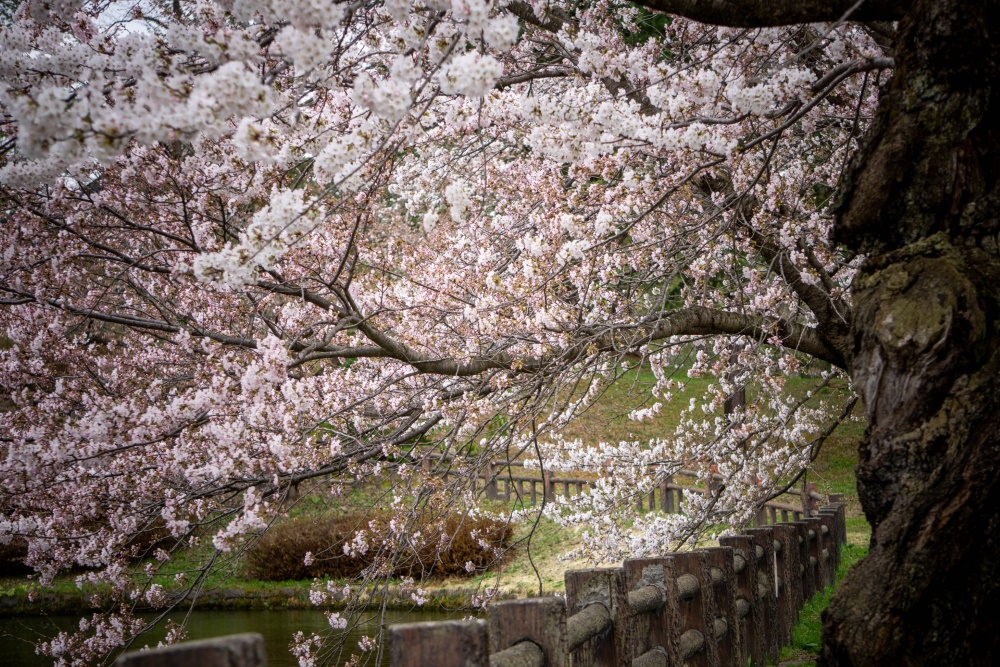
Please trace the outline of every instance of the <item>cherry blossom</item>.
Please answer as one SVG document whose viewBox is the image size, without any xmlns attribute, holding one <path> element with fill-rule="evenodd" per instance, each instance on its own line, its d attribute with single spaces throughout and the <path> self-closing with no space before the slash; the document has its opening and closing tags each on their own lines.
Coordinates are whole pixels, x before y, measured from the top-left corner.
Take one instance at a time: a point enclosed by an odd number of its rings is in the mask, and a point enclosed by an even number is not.
<svg viewBox="0 0 1000 667">
<path fill-rule="evenodd" d="M 146 572 L 133 565 L 136 536 L 164 526 L 183 548 L 199 542 L 215 549 L 205 568 L 227 566 L 306 489 L 338 496 L 355 478 L 393 476 L 392 529 L 372 523 L 344 547 L 347 554 L 379 553 L 365 580 L 385 580 L 406 543 L 420 540 L 417 516 L 486 512 L 471 481 L 493 459 L 518 458 L 545 470 L 587 470 L 597 475 L 591 494 L 515 512 L 513 519 L 534 520 L 540 512 L 582 531 L 581 554 L 599 562 L 674 549 L 716 525 L 743 526 L 776 487 L 798 474 L 849 408 L 821 395 L 788 396 L 784 378 L 808 370 L 816 387 L 849 387 L 842 358 L 823 336 L 849 316 L 848 289 L 861 258 L 846 256 L 829 243 L 830 197 L 874 107 L 889 58 L 866 26 L 850 22 L 752 30 L 715 27 L 626 5 L 469 0 L 381 3 L 203 1 L 183 6 L 157 2 L 125 10 L 100 3 L 25 3 L 0 33 L 0 103 L 5 111 L 0 177 L 5 203 L 0 271 L 0 454 L 0 541 L 24 539 L 43 582 L 82 564 L 88 581 L 111 583 L 116 599 L 160 608 L 177 600 L 157 575 L 171 549 Z M 683 408 L 680 428 L 650 441 L 569 441 L 560 431 L 640 362 L 656 376 L 651 401 L 630 416 L 651 419 L 692 378 L 707 378 L 707 390 Z M 42 646 L 64 665 L 102 658 L 142 629 L 128 606 Z M 709 475 L 711 465 L 726 479 L 717 495 L 691 501 L 684 515 L 631 515 L 635 497 L 683 467 Z M 292 652 L 311 665 L 322 638 L 300 635 Z M 748 388 L 747 406 L 723 417 L 725 398 Z M 415 603 L 427 600 L 418 580 L 409 585 Z"/>
</svg>

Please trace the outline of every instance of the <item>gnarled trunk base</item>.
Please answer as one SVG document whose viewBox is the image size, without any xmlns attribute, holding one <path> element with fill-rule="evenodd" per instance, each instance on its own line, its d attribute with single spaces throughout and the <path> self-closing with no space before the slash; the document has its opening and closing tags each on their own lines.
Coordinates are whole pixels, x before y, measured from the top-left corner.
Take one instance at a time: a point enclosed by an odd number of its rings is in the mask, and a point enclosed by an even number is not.
<svg viewBox="0 0 1000 667">
<path fill-rule="evenodd" d="M 898 265 L 881 278 L 881 294 L 870 295 L 873 307 L 858 314 L 868 332 L 883 339 L 862 345 L 865 369 L 855 375 L 871 384 L 865 392 L 872 421 L 857 470 L 859 494 L 874 529 L 870 555 L 846 577 L 824 617 L 823 665 L 993 665 L 1000 655 L 1000 353 L 996 352 L 995 320 L 980 309 L 978 304 L 995 299 L 979 299 L 973 284 L 947 261 L 921 258 L 916 262 L 930 277 L 906 263 L 909 284 L 901 284 Z M 977 369 L 960 368 L 982 348 L 994 350 Z M 942 398 L 941 385 L 949 389 Z"/>
<path fill-rule="evenodd" d="M 1000 49 L 1000 4 L 994 1 L 916 0 L 900 25 L 894 78 L 884 94 L 864 147 L 858 153 L 843 189 L 834 234 L 840 242 L 870 257 L 855 280 L 850 371 L 864 402 L 869 425 L 857 470 L 859 497 L 873 529 L 870 555 L 845 578 L 824 617 L 822 665 L 988 665 L 1000 661 L 1000 242 Z"/>
</svg>

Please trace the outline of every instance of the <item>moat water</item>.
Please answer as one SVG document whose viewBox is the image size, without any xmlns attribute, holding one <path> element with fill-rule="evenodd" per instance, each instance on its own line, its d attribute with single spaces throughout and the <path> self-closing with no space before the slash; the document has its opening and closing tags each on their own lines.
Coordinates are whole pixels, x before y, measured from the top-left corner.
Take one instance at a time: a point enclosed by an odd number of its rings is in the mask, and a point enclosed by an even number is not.
<svg viewBox="0 0 1000 667">
<path fill-rule="evenodd" d="M 264 636 L 269 667 L 297 667 L 298 661 L 287 649 L 295 632 L 302 631 L 307 635 L 328 633 L 330 627 L 322 610 L 201 610 L 192 612 L 187 624 L 189 639 L 200 639 L 246 632 L 257 632 Z M 78 626 L 81 616 L 24 616 L 0 618 L 0 667 L 48 667 L 52 665 L 52 659 L 36 654 L 34 646 L 37 642 Z M 352 653 L 358 653 L 358 641 L 364 636 L 377 637 L 381 620 L 375 617 L 349 631 L 339 660 L 334 661 L 333 666 L 343 665 Z M 403 612 L 388 611 L 385 619 L 385 623 L 457 620 L 467 616 L 462 612 L 449 613 L 420 611 Z M 145 636 L 135 648 L 147 645 L 154 646 L 163 638 L 165 631 L 161 627 Z M 182 611 L 169 617 L 180 622 L 186 615 Z M 384 651 L 380 667 L 388 664 L 388 652 Z M 375 660 L 371 657 L 365 664 L 375 666 Z"/>
</svg>

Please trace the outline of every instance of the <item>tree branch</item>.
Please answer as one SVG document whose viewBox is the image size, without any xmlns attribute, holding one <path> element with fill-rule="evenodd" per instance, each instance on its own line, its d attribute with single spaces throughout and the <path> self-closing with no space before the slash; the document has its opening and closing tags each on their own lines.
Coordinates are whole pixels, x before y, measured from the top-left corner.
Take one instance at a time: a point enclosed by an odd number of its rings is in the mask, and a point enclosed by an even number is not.
<svg viewBox="0 0 1000 667">
<path fill-rule="evenodd" d="M 506 6 L 509 12 L 529 24 L 553 33 L 559 32 L 568 18 L 561 10 L 556 8 L 546 14 L 544 18 L 538 17 L 529 3 L 522 0 L 516 0 Z"/>
<path fill-rule="evenodd" d="M 223 344 L 255 349 L 257 345 L 255 340 L 227 335 L 205 330 L 193 325 L 182 326 L 165 321 L 119 313 L 107 313 L 88 308 L 83 308 L 55 299 L 39 299 L 33 295 L 18 291 L 1 285 L 0 290 L 21 297 L 7 301 L 3 305 L 19 305 L 29 303 L 37 303 L 61 310 L 89 319 L 122 325 L 134 329 L 141 329 L 171 333 L 179 333 L 186 328 L 192 337 L 205 337 Z"/>
<path fill-rule="evenodd" d="M 574 72 L 566 69 L 542 69 L 525 72 L 507 77 L 502 78 L 496 81 L 494 88 L 498 90 L 502 90 L 513 85 L 546 78 L 561 78 L 573 75 Z"/>
<path fill-rule="evenodd" d="M 906 3 L 899 0 L 643 0 L 638 0 L 638 4 L 653 10 L 681 16 L 698 22 L 723 26 L 749 28 L 772 27 L 808 23 L 837 21 L 845 18 L 854 21 L 895 21 L 902 18 Z"/>
<path fill-rule="evenodd" d="M 817 285 L 805 281 L 797 266 L 791 261 L 786 250 L 778 245 L 774 240 L 762 234 L 755 229 L 748 227 L 748 233 L 752 242 L 764 260 L 768 262 L 774 272 L 781 276 L 785 282 L 805 303 L 813 313 L 822 326 L 841 326 L 846 329 L 850 317 L 849 308 L 846 304 L 835 301 L 832 295 Z"/>
<path fill-rule="evenodd" d="M 491 369 L 501 369 L 527 373 L 542 373 L 573 363 L 595 352 L 623 354 L 635 352 L 651 342 L 677 336 L 743 335 L 804 353 L 843 368 L 847 365 L 843 354 L 829 343 L 816 329 L 783 319 L 729 312 L 697 306 L 655 314 L 639 324 L 596 326 L 576 330 L 577 340 L 563 349 L 538 357 L 518 358 L 506 352 L 461 361 L 445 356 L 427 354 L 414 349 L 377 328 L 368 319 L 362 319 L 356 326 L 362 333 L 391 357 L 409 364 L 421 372 L 459 377 L 477 375 Z"/>
</svg>

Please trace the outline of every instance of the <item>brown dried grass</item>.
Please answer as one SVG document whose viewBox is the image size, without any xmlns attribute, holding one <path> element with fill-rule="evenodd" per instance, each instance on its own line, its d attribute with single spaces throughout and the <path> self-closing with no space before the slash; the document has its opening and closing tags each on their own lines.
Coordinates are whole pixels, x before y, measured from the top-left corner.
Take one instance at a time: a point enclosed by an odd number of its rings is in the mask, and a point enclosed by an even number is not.
<svg viewBox="0 0 1000 667">
<path fill-rule="evenodd" d="M 320 577 L 355 578 L 367 571 L 379 574 L 422 579 L 427 577 L 466 576 L 498 566 L 497 552 L 505 553 L 513 538 L 513 526 L 505 522 L 484 518 L 471 518 L 453 514 L 437 520 L 421 519 L 407 529 L 409 535 L 420 534 L 419 541 L 389 548 L 373 545 L 364 553 L 345 554 L 344 546 L 353 542 L 358 532 L 364 530 L 368 536 L 387 533 L 389 518 L 384 515 L 357 515 L 344 516 L 322 515 L 290 519 L 271 527 L 244 555 L 244 574 L 259 580 L 280 581 Z M 313 554 L 312 564 L 305 565 L 306 553 Z M 472 571 L 467 571 L 467 563 L 473 563 Z"/>
</svg>

